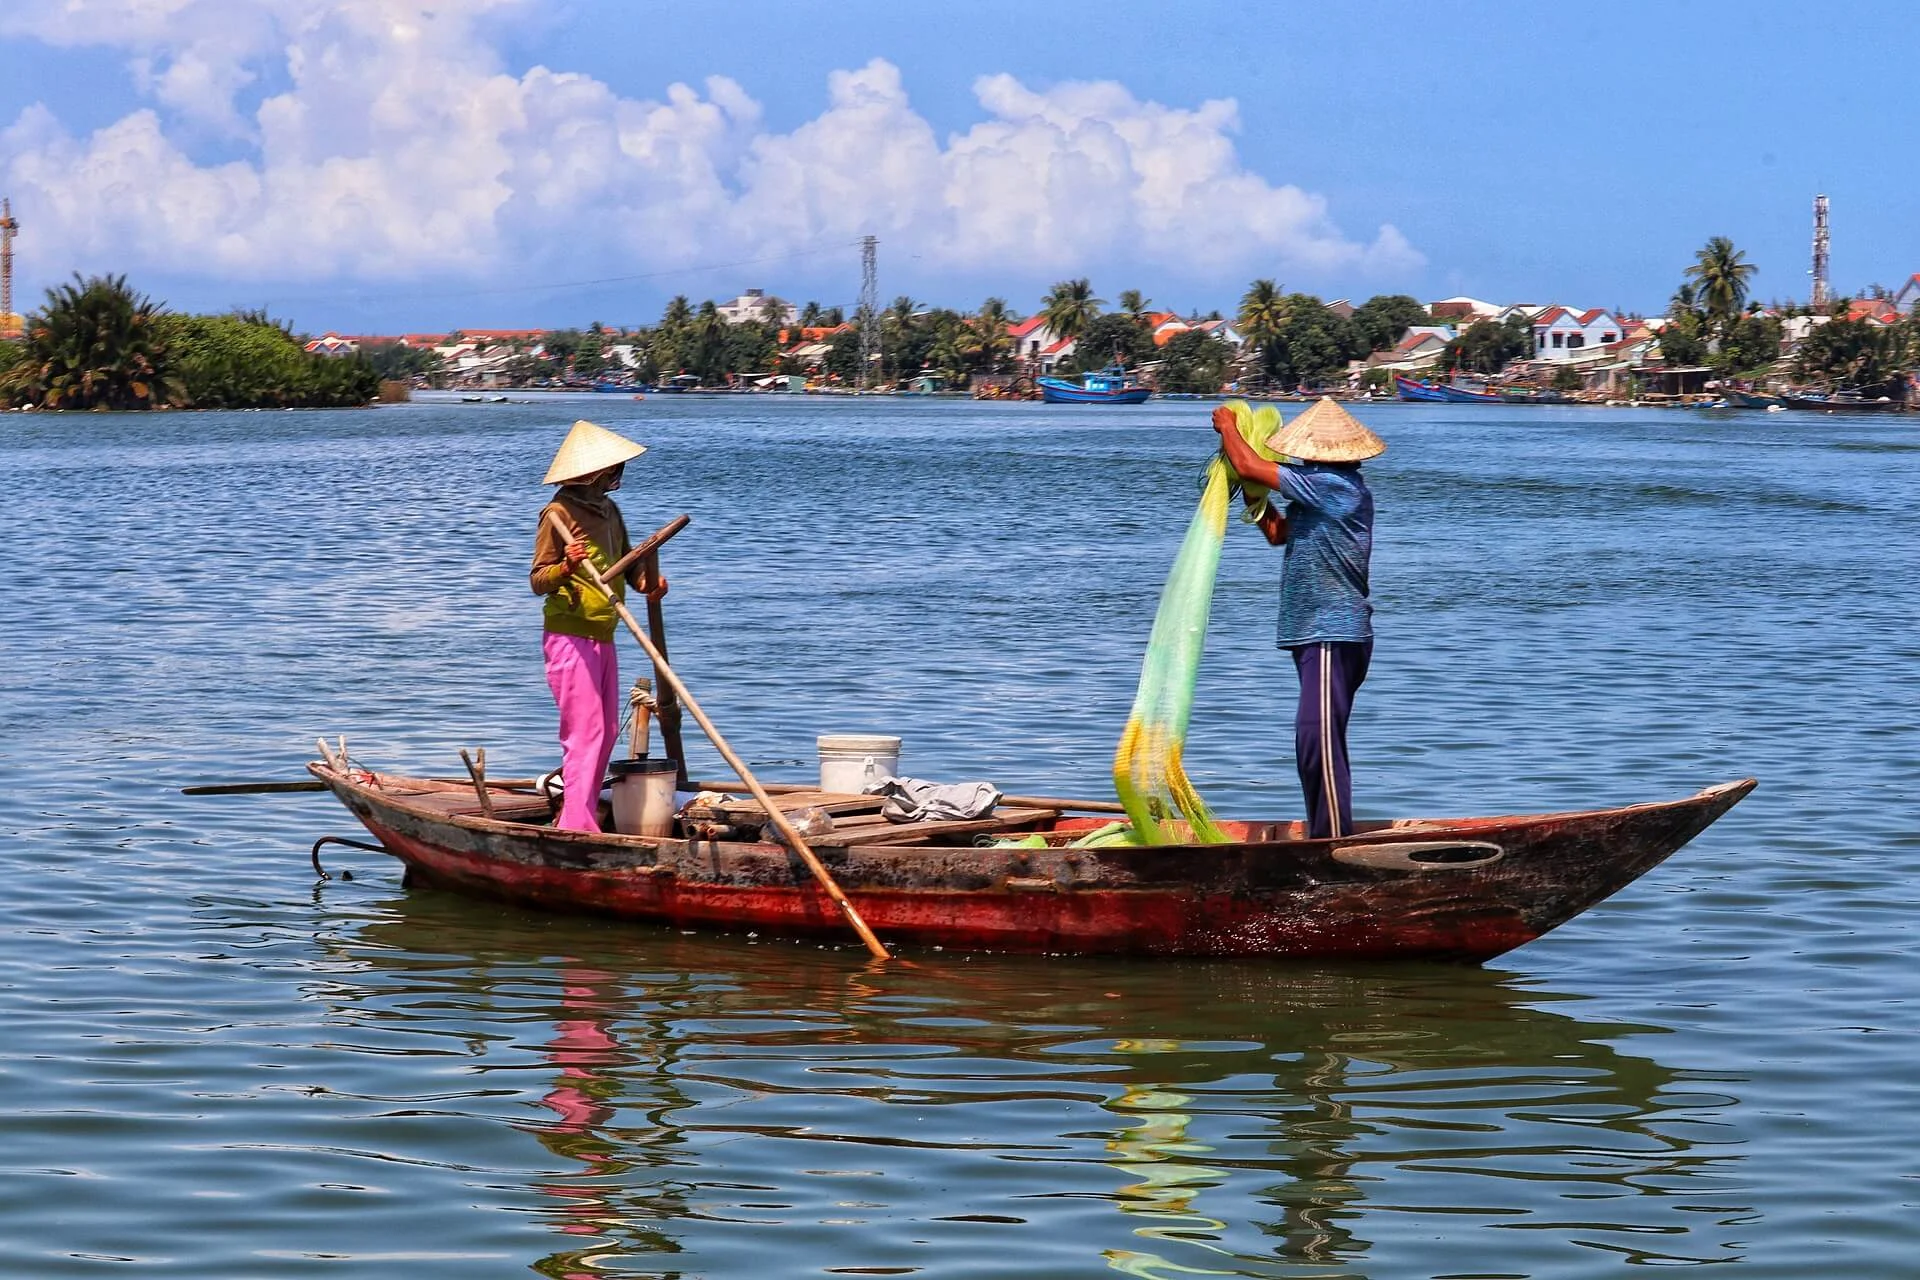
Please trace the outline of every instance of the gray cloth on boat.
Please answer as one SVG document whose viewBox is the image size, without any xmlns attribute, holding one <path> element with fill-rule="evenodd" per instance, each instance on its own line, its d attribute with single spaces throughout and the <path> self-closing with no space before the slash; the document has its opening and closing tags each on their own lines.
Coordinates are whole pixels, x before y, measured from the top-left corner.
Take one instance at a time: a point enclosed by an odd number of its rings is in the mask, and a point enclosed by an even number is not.
<svg viewBox="0 0 1920 1280">
<path fill-rule="evenodd" d="M 925 821 L 972 820 L 990 816 L 1000 801 L 1001 793 L 988 782 L 972 782 L 945 784 L 890 775 L 865 788 L 865 793 L 883 796 L 882 816 L 888 821 L 898 823 Z"/>
</svg>

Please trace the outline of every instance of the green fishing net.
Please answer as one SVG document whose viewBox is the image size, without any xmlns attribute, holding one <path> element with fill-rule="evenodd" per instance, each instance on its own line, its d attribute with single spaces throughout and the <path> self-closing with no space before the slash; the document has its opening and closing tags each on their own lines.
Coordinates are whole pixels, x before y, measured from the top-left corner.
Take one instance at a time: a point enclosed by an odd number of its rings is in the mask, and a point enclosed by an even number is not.
<svg viewBox="0 0 1920 1280">
<path fill-rule="evenodd" d="M 1134 837 L 1143 844 L 1218 843 L 1228 839 L 1185 774 L 1182 758 L 1231 499 L 1238 492 L 1246 498 L 1242 520 L 1255 523 L 1266 509 L 1267 489 L 1240 480 L 1223 457 L 1217 454 L 1206 468 L 1201 498 L 1162 592 L 1131 714 L 1116 750 L 1114 774 L 1117 793 L 1131 820 Z M 1242 400 L 1227 403 L 1242 437 L 1265 459 L 1280 459 L 1265 444 L 1280 428 L 1279 411 L 1270 405 L 1255 409 Z"/>
</svg>

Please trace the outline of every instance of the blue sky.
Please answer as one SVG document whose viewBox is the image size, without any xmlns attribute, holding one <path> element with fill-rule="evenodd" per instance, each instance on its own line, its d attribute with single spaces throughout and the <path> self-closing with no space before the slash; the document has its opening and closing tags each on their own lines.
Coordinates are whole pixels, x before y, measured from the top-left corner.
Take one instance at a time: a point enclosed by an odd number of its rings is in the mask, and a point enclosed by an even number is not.
<svg viewBox="0 0 1920 1280">
<path fill-rule="evenodd" d="M 1920 267 L 1909 41 L 1920 19 L 1907 5 L 1669 0 L 1663 4 L 1112 3 L 1096 6 L 524 0 L 69 0 L 0 10 L 0 186 L 21 219 L 19 300 L 72 272 L 114 270 L 181 309 L 266 305 L 304 329 L 354 332 L 651 320 L 671 294 L 724 298 L 753 286 L 796 299 L 851 304 L 858 290 L 857 236 L 879 235 L 882 294 L 968 308 L 992 293 L 1027 311 L 1054 279 L 1087 274 L 1104 298 L 1137 287 L 1164 306 L 1228 310 L 1255 276 L 1331 297 L 1400 292 L 1658 310 L 1706 237 L 1727 234 L 1759 265 L 1758 297 L 1805 297 L 1811 197 L 1832 197 L 1836 289 L 1895 284 Z"/>
</svg>

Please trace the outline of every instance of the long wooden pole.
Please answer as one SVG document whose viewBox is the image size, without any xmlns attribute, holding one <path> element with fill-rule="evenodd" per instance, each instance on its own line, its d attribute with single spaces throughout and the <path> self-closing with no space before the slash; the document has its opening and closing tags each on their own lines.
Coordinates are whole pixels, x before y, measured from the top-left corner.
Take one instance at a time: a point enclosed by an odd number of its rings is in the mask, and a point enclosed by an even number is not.
<svg viewBox="0 0 1920 1280">
<path fill-rule="evenodd" d="M 647 599 L 647 618 L 656 668 L 655 717 L 658 721 L 663 746 L 677 766 L 676 787 L 687 790 L 688 774 L 683 744 L 681 712 L 674 688 L 666 679 L 667 648 L 662 600 L 650 595 Z M 657 552 L 649 552 L 644 559 L 645 572 L 649 581 L 658 582 L 660 572 Z"/>
<path fill-rule="evenodd" d="M 776 827 L 838 907 L 868 949 L 877 959 L 891 959 L 891 954 L 872 932 L 808 843 L 719 732 L 630 611 L 616 595 L 591 561 L 584 561 L 579 568 L 609 597 L 621 619 L 646 651 L 665 687 L 672 690 L 726 762 L 734 768 Z M 566 545 L 576 540 L 576 534 L 557 513 L 549 511 L 548 518 Z"/>
</svg>

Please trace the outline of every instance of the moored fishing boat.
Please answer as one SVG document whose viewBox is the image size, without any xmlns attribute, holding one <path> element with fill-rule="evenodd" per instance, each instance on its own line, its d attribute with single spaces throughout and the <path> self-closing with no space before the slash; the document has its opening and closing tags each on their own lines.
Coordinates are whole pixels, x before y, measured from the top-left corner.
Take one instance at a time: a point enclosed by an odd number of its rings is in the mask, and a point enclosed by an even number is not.
<svg viewBox="0 0 1920 1280">
<path fill-rule="evenodd" d="M 1433 384 L 1396 374 L 1394 379 L 1396 391 L 1401 400 L 1420 402 L 1441 402 L 1446 400 L 1437 387 Z"/>
<path fill-rule="evenodd" d="M 1046 403 L 1086 403 L 1135 404 L 1144 402 L 1151 397 L 1153 391 L 1116 363 L 1101 370 L 1084 373 L 1078 382 L 1050 376 L 1037 377 L 1035 381 Z"/>
<path fill-rule="evenodd" d="M 1782 404 L 1781 397 L 1744 391 L 1728 387 L 1722 394 L 1731 407 L 1738 408 L 1764 409 Z"/>
<path fill-rule="evenodd" d="M 1832 412 L 1899 412 L 1905 409 L 1904 403 L 1886 396 L 1866 397 L 1855 391 L 1842 390 L 1831 393 L 1786 394 L 1780 398 L 1786 408 Z"/>
<path fill-rule="evenodd" d="M 1600 902 L 1664 860 L 1742 799 L 1756 785 L 1749 779 L 1710 788 L 1683 800 L 1598 810 L 1501 817 L 1363 822 L 1350 838 L 1309 841 L 1296 821 L 1225 822 L 1226 844 L 1075 845 L 1110 823 L 1113 803 L 1006 797 L 990 816 L 969 821 L 891 823 L 880 815 L 881 798 L 780 786 L 773 801 L 783 812 L 815 807 L 832 815 L 833 830 L 807 840 L 872 929 L 892 942 L 980 951 L 1340 959 L 1417 958 L 1484 961 L 1529 942 Z M 844 936 L 845 920 L 796 852 L 760 837 L 768 813 L 754 801 L 707 799 L 684 808 L 671 836 L 589 834 L 553 829 L 547 799 L 525 786 L 462 784 L 370 771 L 337 757 L 307 767 L 405 868 L 406 884 L 436 886 L 540 909 L 790 937 Z M 694 785 L 732 791 L 736 783 Z"/>
<path fill-rule="evenodd" d="M 1453 384 L 1435 384 L 1434 388 L 1439 394 L 1442 401 L 1450 403 L 1502 403 L 1502 397 L 1496 393 L 1488 390 L 1477 390 Z"/>
</svg>

